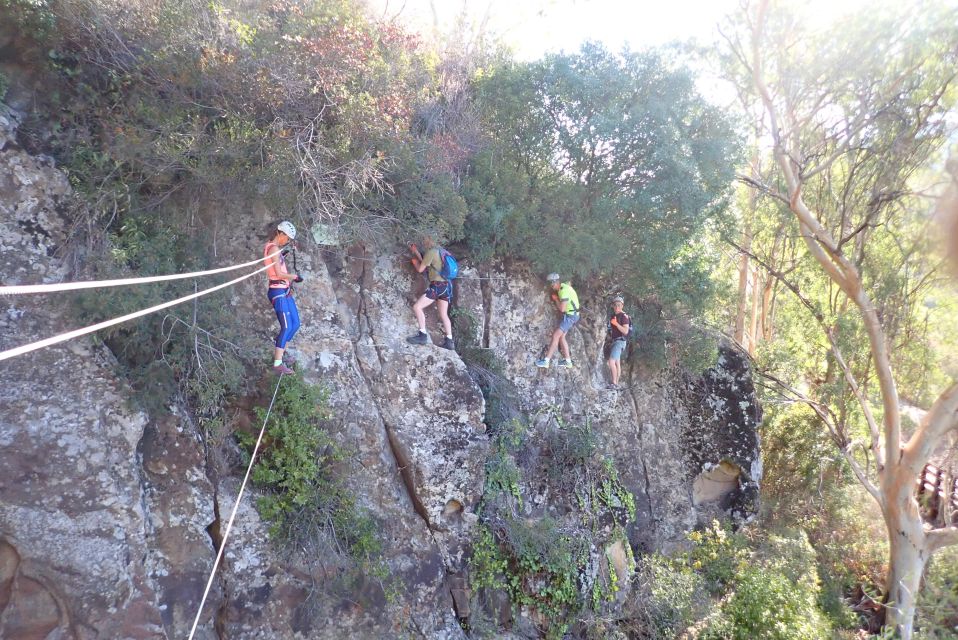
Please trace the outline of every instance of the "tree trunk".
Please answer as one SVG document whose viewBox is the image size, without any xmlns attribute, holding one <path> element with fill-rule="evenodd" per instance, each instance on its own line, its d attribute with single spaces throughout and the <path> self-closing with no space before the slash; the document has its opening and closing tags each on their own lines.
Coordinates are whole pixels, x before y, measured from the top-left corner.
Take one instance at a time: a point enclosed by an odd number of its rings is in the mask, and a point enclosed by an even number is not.
<svg viewBox="0 0 958 640">
<path fill-rule="evenodd" d="M 738 344 L 745 346 L 745 324 L 748 305 L 748 299 L 750 268 L 748 252 L 751 250 L 752 238 L 749 222 L 747 218 L 742 235 L 743 252 L 741 253 L 739 267 L 739 279 L 737 303 L 734 331 L 734 338 Z"/>
<path fill-rule="evenodd" d="M 750 286 L 750 279 L 751 273 L 749 255 L 752 245 L 753 237 L 752 224 L 755 212 L 757 197 L 754 189 L 749 189 L 747 196 L 747 203 L 744 215 L 742 237 L 742 251 L 739 264 L 739 279 L 737 305 L 733 336 L 736 342 L 744 347 L 749 348 L 746 344 L 746 317 L 749 312 L 748 299 L 750 289 L 754 290 L 754 286 Z M 752 175 L 757 176 L 759 156 L 757 146 L 752 153 Z"/>
<path fill-rule="evenodd" d="M 917 503 L 912 495 L 913 482 L 906 482 L 906 487 L 896 491 L 895 500 L 888 500 L 885 512 L 885 519 L 890 543 L 889 556 L 889 565 L 886 578 L 886 592 L 883 599 L 885 618 L 885 627 L 893 629 L 902 640 L 909 640 L 913 637 L 916 602 L 926 564 L 930 556 L 926 547 L 926 539 Z"/>
<path fill-rule="evenodd" d="M 772 304 L 774 288 L 774 278 L 770 277 L 766 277 L 762 297 L 761 318 L 760 323 L 762 340 L 767 342 L 773 340 L 772 308 Z"/>
<path fill-rule="evenodd" d="M 755 356 L 759 340 L 758 319 L 761 300 L 759 296 L 759 274 L 757 266 L 752 274 L 751 279 L 752 283 L 751 290 L 752 304 L 750 318 L 750 323 L 748 345 L 748 352 L 751 356 Z"/>
</svg>

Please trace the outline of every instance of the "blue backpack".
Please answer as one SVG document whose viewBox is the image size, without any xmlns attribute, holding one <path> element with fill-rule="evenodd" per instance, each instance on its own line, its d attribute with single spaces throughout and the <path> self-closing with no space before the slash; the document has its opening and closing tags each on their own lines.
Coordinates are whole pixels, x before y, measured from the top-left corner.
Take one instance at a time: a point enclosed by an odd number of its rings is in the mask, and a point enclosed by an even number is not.
<svg viewBox="0 0 958 640">
<path fill-rule="evenodd" d="M 443 248 L 440 248 L 439 252 L 442 263 L 442 267 L 440 271 L 440 276 L 447 280 L 452 280 L 458 277 L 459 269 L 458 263 L 454 256 Z"/>
</svg>

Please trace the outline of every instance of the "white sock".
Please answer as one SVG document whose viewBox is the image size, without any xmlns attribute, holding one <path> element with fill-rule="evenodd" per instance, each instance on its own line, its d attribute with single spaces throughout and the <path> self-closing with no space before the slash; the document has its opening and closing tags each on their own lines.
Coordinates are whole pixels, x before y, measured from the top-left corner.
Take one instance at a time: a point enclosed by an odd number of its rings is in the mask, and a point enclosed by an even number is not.
<svg viewBox="0 0 958 640">
<path fill-rule="evenodd" d="M 282 364 L 282 359 L 278 359 L 280 360 L 274 360 L 274 367 L 279 366 Z"/>
</svg>

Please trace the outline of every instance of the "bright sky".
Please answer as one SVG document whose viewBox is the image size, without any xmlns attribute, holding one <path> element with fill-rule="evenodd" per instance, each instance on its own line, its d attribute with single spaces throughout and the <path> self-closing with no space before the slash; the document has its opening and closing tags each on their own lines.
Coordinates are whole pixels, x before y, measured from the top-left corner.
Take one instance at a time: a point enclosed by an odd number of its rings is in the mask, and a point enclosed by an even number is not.
<svg viewBox="0 0 958 640">
<path fill-rule="evenodd" d="M 583 41 L 600 40 L 610 49 L 617 50 L 627 43 L 634 50 L 692 38 L 710 42 L 716 35 L 716 26 L 724 16 L 735 11 L 740 0 L 366 0 L 375 14 L 391 18 L 397 15 L 400 21 L 419 31 L 428 32 L 436 25 L 446 32 L 464 12 L 472 25 L 487 24 L 487 31 L 499 34 L 521 59 L 536 59 L 548 52 L 577 50 Z M 861 11 L 869 0 L 793 0 L 797 5 L 809 8 L 813 15 L 827 21 L 851 11 Z"/>
</svg>

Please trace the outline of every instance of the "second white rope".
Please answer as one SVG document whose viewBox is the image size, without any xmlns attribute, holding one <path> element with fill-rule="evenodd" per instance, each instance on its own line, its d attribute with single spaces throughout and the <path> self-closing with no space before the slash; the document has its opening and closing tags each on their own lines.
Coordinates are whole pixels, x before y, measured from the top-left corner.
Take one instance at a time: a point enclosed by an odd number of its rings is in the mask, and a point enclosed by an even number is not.
<svg viewBox="0 0 958 640">
<path fill-rule="evenodd" d="M 193 639 L 197 627 L 216 572 L 222 558 L 233 523 L 261 443 L 270 414 L 282 379 L 282 374 L 278 380 L 262 426 L 251 456 L 250 462 L 228 521 L 225 533 L 220 543 L 218 552 L 208 580 L 193 624 L 189 636 L 189 640 Z"/>
</svg>

